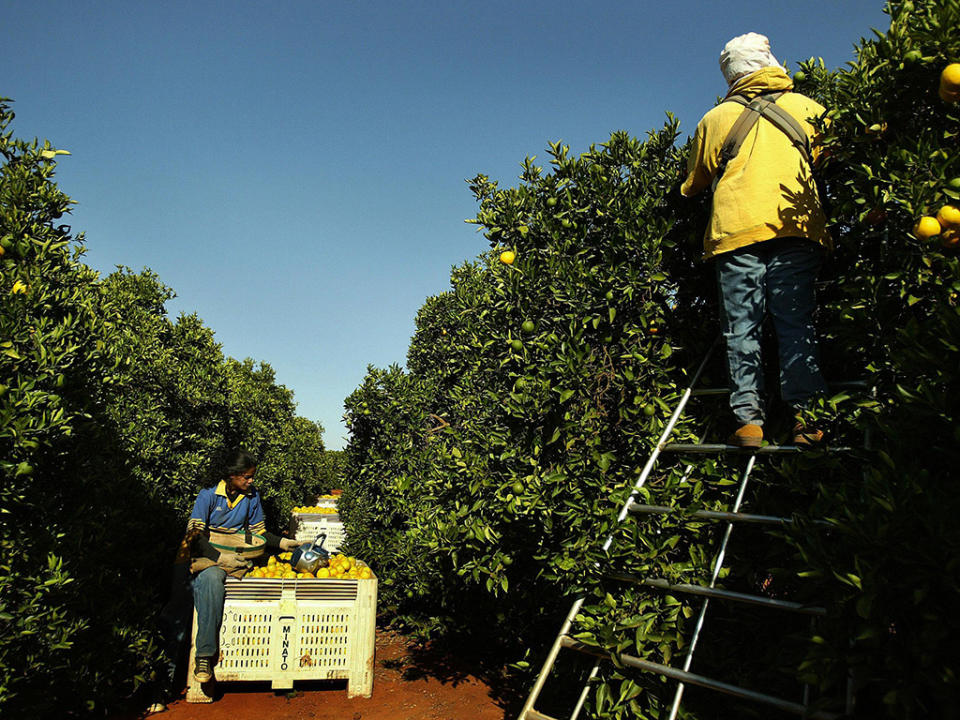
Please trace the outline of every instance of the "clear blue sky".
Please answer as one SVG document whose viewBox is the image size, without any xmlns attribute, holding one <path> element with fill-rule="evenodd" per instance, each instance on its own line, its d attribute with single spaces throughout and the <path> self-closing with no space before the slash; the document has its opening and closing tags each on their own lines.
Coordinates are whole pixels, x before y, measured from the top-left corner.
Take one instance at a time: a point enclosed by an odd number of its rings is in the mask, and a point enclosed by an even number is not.
<svg viewBox="0 0 960 720">
<path fill-rule="evenodd" d="M 14 99 L 16 136 L 46 138 L 73 154 L 60 162 L 57 180 L 76 202 L 71 225 L 87 234 L 87 262 L 106 274 L 117 265 L 153 269 L 179 296 L 167 306 L 172 316 L 194 311 L 213 329 L 226 354 L 269 362 L 281 383 L 294 390 L 301 414 L 323 424 L 328 448 L 344 446 L 343 400 L 361 381 L 367 365 L 403 364 L 417 310 L 426 297 L 449 288 L 449 269 L 487 249 L 485 238 L 463 222 L 477 211 L 465 181 L 480 172 L 513 186 L 523 157 L 544 154 L 548 141 L 563 140 L 579 153 L 622 128 L 637 136 L 662 123 L 666 109 L 678 115 L 687 134 L 725 88 L 716 60 L 725 41 L 751 30 L 769 35 L 776 57 L 789 66 L 808 56 L 822 56 L 832 68 L 851 60 L 857 39 L 889 24 L 878 0 L 821 0 L 804 2 L 488 1 L 331 0 L 263 1 L 7 0 L 0 11 L 0 95 Z"/>
</svg>

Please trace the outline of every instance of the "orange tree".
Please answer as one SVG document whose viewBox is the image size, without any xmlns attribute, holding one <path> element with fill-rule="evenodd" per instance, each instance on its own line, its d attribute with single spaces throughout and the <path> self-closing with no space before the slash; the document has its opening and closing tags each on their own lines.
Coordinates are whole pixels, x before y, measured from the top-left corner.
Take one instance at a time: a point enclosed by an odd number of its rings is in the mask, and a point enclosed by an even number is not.
<svg viewBox="0 0 960 720">
<path fill-rule="evenodd" d="M 572 158 L 562 144 L 550 146 L 551 173 L 526 160 L 520 186 L 505 191 L 481 175 L 471 185 L 481 205 L 477 218 L 495 251 L 453 271 L 451 290 L 428 300 L 417 319 L 417 330 L 408 353 L 408 370 L 374 371 L 346 403 L 351 431 L 343 511 L 352 548 L 381 561 L 386 601 L 401 617 L 423 628 L 476 630 L 523 645 L 553 626 L 564 594 L 583 588 L 604 556 L 597 540 L 611 529 L 611 514 L 631 486 L 676 396 L 674 377 L 682 375 L 678 349 L 691 356 L 696 350 L 679 346 L 667 328 L 680 317 L 701 318 L 707 303 L 691 291 L 699 277 L 693 245 L 676 241 L 695 232 L 690 221 L 678 219 L 676 183 L 681 163 L 675 120 L 641 142 L 620 132 L 582 156 Z M 392 563 L 376 557 L 382 514 L 389 516 L 391 546 L 402 550 Z M 664 265 L 667 254 L 676 259 L 673 273 Z M 623 546 L 622 554 L 636 556 L 633 547 Z"/>
<path fill-rule="evenodd" d="M 165 598 L 167 571 L 197 489 L 210 483 L 209 470 L 220 448 L 240 443 L 261 456 L 262 485 L 271 527 L 282 530 L 291 506 L 302 503 L 304 488 L 325 470 L 320 426 L 296 416 L 291 392 L 276 383 L 270 366 L 225 359 L 210 330 L 193 314 L 170 321 L 164 307 L 173 294 L 149 270 L 136 275 L 124 269 L 104 279 L 81 262 L 82 242 L 62 220 L 72 202 L 53 182 L 57 151 L 48 144 L 15 139 L 9 126 L 13 116 L 6 101 L 0 101 L 0 426 L 0 620 L 0 715 L 50 717 L 117 710 L 130 703 L 150 680 L 159 659 L 154 619 Z"/>
<path fill-rule="evenodd" d="M 837 372 L 860 372 L 877 389 L 875 398 L 845 410 L 871 432 L 874 451 L 843 465 L 825 482 L 815 484 L 810 514 L 830 518 L 830 534 L 812 532 L 794 541 L 810 575 L 833 579 L 838 607 L 820 641 L 814 644 L 804 670 L 821 683 L 838 667 L 852 667 L 863 716 L 885 712 L 894 717 L 948 716 L 957 712 L 958 672 L 955 649 L 960 628 L 952 611 L 960 588 L 960 538 L 954 518 L 958 502 L 951 479 L 955 474 L 960 425 L 958 373 L 960 269 L 953 239 L 960 230 L 946 222 L 932 238 L 914 228 L 919 220 L 960 202 L 960 106 L 941 96 L 941 75 L 947 66 L 960 60 L 960 40 L 949 30 L 960 24 L 960 2 L 892 2 L 886 8 L 892 19 L 888 31 L 858 45 L 856 62 L 834 74 L 815 62 L 802 63 L 800 90 L 814 95 L 833 111 L 825 142 L 827 160 L 823 172 L 830 189 L 837 248 L 822 296 L 826 350 Z M 789 465 L 784 472 L 795 485 L 811 487 L 810 476 Z"/>
<path fill-rule="evenodd" d="M 642 143 L 620 133 L 576 159 L 552 144 L 549 174 L 526 161 L 519 187 L 504 190 L 481 175 L 472 184 L 480 204 L 477 218 L 494 252 L 453 271 L 451 290 L 428 300 L 419 314 L 406 370 L 374 371 L 346 404 L 353 433 L 348 451 L 346 522 L 364 524 L 352 541 L 376 552 L 379 512 L 387 512 L 392 558 L 382 558 L 388 605 L 399 617 L 425 630 L 510 638 L 539 659 L 573 593 L 585 591 L 589 597 L 575 632 L 586 643 L 667 663 L 685 650 L 697 605 L 675 596 L 623 587 L 599 577 L 611 566 L 641 575 L 703 583 L 717 538 L 714 530 L 683 516 L 623 527 L 608 554 L 599 546 L 691 368 L 715 336 L 714 286 L 695 258 L 707 200 L 683 201 L 675 193 L 684 151 L 675 145 L 676 127 L 671 124 Z M 960 47 L 947 29 L 959 26 L 957 1 L 890 3 L 891 29 L 859 43 L 855 63 L 833 72 L 816 60 L 801 64 L 797 87 L 830 108 L 821 170 L 837 248 L 824 273 L 819 321 L 828 377 L 864 379 L 872 392 L 826 397 L 819 411 L 835 443 L 854 445 L 854 453 L 762 463 L 748 501 L 761 512 L 796 515 L 796 529 L 766 536 L 736 531 L 725 587 L 828 606 L 832 612 L 815 630 L 756 613 L 716 609 L 694 669 L 787 695 L 795 677 L 811 683 L 822 706 L 835 705 L 851 677 L 859 717 L 923 717 L 956 713 L 958 626 L 950 609 L 958 597 L 958 537 L 951 480 L 957 460 L 958 266 L 949 205 L 958 201 L 958 105 L 940 80 L 944 68 L 960 59 Z M 730 487 L 742 463 L 724 458 L 699 462 L 688 478 L 677 465 L 653 475 L 643 497 L 689 507 L 730 507 Z M 596 717 L 660 717 L 674 690 L 671 685 L 604 666 L 589 708 Z M 687 717 L 747 716 L 757 710 L 692 696 L 682 712 Z M 721 403 L 697 407 L 698 424 L 681 424 L 680 436 L 724 431 Z M 921 216 L 940 216 L 946 228 L 936 237 L 914 225 Z M 774 637 L 797 639 L 789 653 Z"/>
</svg>

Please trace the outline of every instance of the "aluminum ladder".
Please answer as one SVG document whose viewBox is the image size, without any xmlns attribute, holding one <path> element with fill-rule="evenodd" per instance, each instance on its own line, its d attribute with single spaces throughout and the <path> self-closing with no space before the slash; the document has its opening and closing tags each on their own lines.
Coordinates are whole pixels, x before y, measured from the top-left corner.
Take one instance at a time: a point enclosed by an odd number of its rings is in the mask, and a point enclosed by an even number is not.
<svg viewBox="0 0 960 720">
<path fill-rule="evenodd" d="M 794 524 L 790 518 L 745 513 L 740 511 L 757 457 L 761 455 L 797 454 L 806 450 L 793 446 L 766 446 L 748 449 L 724 444 L 685 444 L 668 442 L 691 396 L 727 395 L 728 390 L 721 388 L 696 388 L 717 343 L 713 344 L 699 366 L 662 432 L 631 493 L 619 511 L 614 528 L 601 547 L 605 552 L 612 544 L 616 530 L 629 515 L 651 515 L 672 513 L 674 509 L 667 506 L 643 504 L 636 500 L 662 452 L 713 454 L 732 452 L 749 455 L 742 473 L 732 509 L 727 512 L 701 510 L 691 513 L 690 517 L 703 520 L 725 522 L 726 526 L 714 562 L 709 585 L 673 584 L 661 579 L 646 579 L 620 573 L 605 573 L 606 578 L 676 593 L 702 597 L 703 600 L 681 669 L 628 655 L 618 655 L 618 661 L 624 666 L 678 680 L 668 719 L 675 720 L 679 711 L 685 687 L 689 684 L 779 709 L 812 720 L 836 720 L 842 716 L 832 712 L 812 711 L 808 708 L 810 689 L 804 685 L 803 702 L 795 702 L 731 684 L 689 671 L 711 599 L 744 603 L 810 616 L 812 620 L 826 615 L 826 608 L 715 588 L 723 566 L 728 543 L 735 524 L 742 523 L 785 527 Z M 577 720 L 589 693 L 591 681 L 597 674 L 601 662 L 612 658 L 607 653 L 579 642 L 568 634 L 585 600 L 582 596 L 574 601 L 556 637 L 531 691 L 517 720 L 558 720 L 537 710 L 534 706 L 553 668 L 561 649 L 570 649 L 596 658 L 569 720 Z M 864 381 L 830 383 L 832 389 L 868 389 Z M 853 703 L 852 683 L 847 679 L 846 712 L 851 712 Z M 825 452 L 847 452 L 851 448 L 834 446 Z M 683 480 L 688 478 L 693 469 L 693 463 L 686 465 Z"/>
</svg>

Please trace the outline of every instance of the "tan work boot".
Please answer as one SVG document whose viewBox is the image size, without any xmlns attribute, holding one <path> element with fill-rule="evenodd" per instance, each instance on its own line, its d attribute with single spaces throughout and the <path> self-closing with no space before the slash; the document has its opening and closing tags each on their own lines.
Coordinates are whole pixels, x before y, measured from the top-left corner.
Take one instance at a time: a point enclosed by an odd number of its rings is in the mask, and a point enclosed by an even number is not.
<svg viewBox="0 0 960 720">
<path fill-rule="evenodd" d="M 758 448 L 762 445 L 763 435 L 762 426 L 755 424 L 744 424 L 728 438 L 727 444 L 747 448 Z"/>
</svg>

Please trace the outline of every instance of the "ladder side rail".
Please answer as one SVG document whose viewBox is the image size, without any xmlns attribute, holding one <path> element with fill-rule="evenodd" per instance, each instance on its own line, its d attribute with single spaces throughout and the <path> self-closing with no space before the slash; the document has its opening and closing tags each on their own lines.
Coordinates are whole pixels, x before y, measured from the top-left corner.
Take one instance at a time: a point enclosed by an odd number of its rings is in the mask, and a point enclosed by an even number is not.
<svg viewBox="0 0 960 720">
<path fill-rule="evenodd" d="M 662 434 L 651 456 L 648 460 L 631 494 L 627 499 L 618 516 L 616 525 L 619 525 L 637 504 L 634 499 L 645 483 L 659 455 L 688 401 L 694 394 L 694 387 L 719 341 L 719 337 L 707 352 L 669 421 Z M 588 696 L 591 682 L 596 676 L 599 669 L 599 661 L 593 665 L 584 684 L 569 720 L 577 720 Z M 686 466 L 680 481 L 682 484 L 688 480 L 695 466 L 691 463 Z M 605 553 L 612 544 L 614 536 L 612 533 L 605 542 L 602 549 Z"/>
<path fill-rule="evenodd" d="M 588 696 L 591 682 L 596 676 L 599 669 L 599 659 L 593 666 L 584 684 L 573 711 L 570 716 L 569 720 L 577 720 Z M 692 473 L 695 464 L 691 463 L 686 466 L 680 481 L 681 484 L 687 481 Z M 636 512 L 634 508 L 638 507 L 637 503 L 633 501 L 635 494 L 631 494 L 630 498 L 628 498 L 628 512 Z M 612 534 L 604 546 L 604 550 L 608 549 L 613 538 Z"/>
<path fill-rule="evenodd" d="M 529 714 L 535 711 L 534 706 L 553 667 L 562 645 L 562 640 L 566 637 L 573 622 L 584 602 L 586 597 L 580 597 L 575 600 L 562 625 L 560 631 L 556 637 L 534 685 L 519 715 L 519 720 L 531 720 L 534 716 Z"/>
<path fill-rule="evenodd" d="M 704 357 L 662 432 L 653 450 L 639 476 L 630 495 L 624 503 L 618 515 L 616 524 L 619 525 L 624 520 L 628 513 L 636 495 L 645 484 L 660 454 L 687 404 L 692 396 L 694 387 L 699 380 L 719 341 L 719 336 L 711 346 Z M 604 543 L 603 550 L 607 551 L 612 543 L 614 534 L 611 534 Z M 688 466 L 686 474 L 690 472 L 692 466 Z"/>
<path fill-rule="evenodd" d="M 634 486 L 630 494 L 619 511 L 614 529 L 606 539 L 602 547 L 604 553 L 611 547 L 616 531 L 616 526 L 620 525 L 628 514 L 634 498 L 646 482 L 660 453 L 692 395 L 694 388 L 719 342 L 719 335 L 708 350 L 691 379 L 670 419 L 664 429 Z M 585 598 L 581 597 L 575 601 L 563 624 L 543 665 L 536 681 L 519 715 L 519 720 L 530 720 L 533 716 L 528 714 L 535 711 L 534 706 L 559 653 L 564 638 L 583 604 Z M 570 720 L 576 720 L 588 694 L 590 681 L 596 676 L 599 664 L 595 664 L 591 670 Z M 692 464 L 686 468 L 685 477 L 692 471 Z"/>
<path fill-rule="evenodd" d="M 691 666 L 693 657 L 704 623 L 709 604 L 711 598 L 704 598 L 691 640 L 688 646 L 683 665 L 683 671 L 688 672 Z M 724 561 L 726 550 L 732 531 L 734 523 L 727 523 L 719 551 L 714 561 L 714 565 L 709 588 L 714 588 Z M 741 483 L 732 509 L 733 513 L 739 512 L 756 459 L 756 455 L 751 455 L 742 476 Z M 685 687 L 681 680 L 677 687 L 668 720 L 676 720 Z"/>
</svg>

